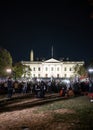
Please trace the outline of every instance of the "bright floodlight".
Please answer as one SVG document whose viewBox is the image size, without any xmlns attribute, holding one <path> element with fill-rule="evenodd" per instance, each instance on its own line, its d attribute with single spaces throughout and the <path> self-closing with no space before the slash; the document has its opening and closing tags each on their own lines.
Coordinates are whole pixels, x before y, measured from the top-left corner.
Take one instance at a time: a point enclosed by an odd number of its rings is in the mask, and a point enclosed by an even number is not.
<svg viewBox="0 0 93 130">
<path fill-rule="evenodd" d="M 88 73 L 92 73 L 93 71 L 93 69 L 91 68 L 87 70 L 90 72 Z"/>
</svg>

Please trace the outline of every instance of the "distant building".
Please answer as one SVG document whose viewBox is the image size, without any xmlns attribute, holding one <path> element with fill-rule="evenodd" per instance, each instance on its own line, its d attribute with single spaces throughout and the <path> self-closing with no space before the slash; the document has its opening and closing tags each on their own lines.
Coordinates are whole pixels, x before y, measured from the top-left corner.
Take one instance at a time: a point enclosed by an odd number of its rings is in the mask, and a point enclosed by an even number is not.
<svg viewBox="0 0 93 130">
<path fill-rule="evenodd" d="M 77 64 L 81 66 L 82 65 L 84 64 L 84 61 L 64 61 L 60 60 L 60 61 L 53 58 L 51 58 L 47 60 L 38 61 L 34 61 L 34 55 L 32 50 L 31 49 L 30 57 L 30 61 L 22 61 L 22 64 L 30 67 L 31 71 L 30 74 L 30 78 L 36 78 L 34 77 L 39 78 L 52 78 L 50 77 L 59 78 L 67 77 L 68 78 L 73 77 L 75 76 L 74 69 L 74 68 Z M 26 75 L 27 77 L 29 76 L 27 75 Z"/>
</svg>

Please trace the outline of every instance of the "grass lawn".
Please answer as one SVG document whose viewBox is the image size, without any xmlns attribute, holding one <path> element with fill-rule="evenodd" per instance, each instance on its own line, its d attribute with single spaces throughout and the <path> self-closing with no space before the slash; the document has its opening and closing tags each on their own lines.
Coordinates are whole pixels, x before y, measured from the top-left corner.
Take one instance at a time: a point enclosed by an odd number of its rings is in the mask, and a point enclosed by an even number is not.
<svg viewBox="0 0 93 130">
<path fill-rule="evenodd" d="M 57 101 L 47 104 L 31 108 L 29 108 L 22 110 L 14 111 L 3 113 L 0 114 L 0 130 L 26 130 L 25 127 L 29 128 L 28 130 L 93 130 L 93 103 L 90 102 L 88 97 L 86 96 L 80 96 L 82 97 L 77 97 L 65 100 Z"/>
<path fill-rule="evenodd" d="M 49 113 L 50 112 L 52 117 L 51 121 L 47 122 L 53 127 L 54 124 L 54 130 L 57 129 L 61 129 L 63 130 L 62 127 L 65 129 L 78 130 L 93 130 L 93 103 L 90 102 L 88 97 L 86 96 L 80 96 L 82 97 L 77 97 L 72 99 L 59 101 L 55 102 L 50 104 L 44 105 L 38 108 L 38 110 L 33 111 L 36 113 L 45 112 Z"/>
</svg>

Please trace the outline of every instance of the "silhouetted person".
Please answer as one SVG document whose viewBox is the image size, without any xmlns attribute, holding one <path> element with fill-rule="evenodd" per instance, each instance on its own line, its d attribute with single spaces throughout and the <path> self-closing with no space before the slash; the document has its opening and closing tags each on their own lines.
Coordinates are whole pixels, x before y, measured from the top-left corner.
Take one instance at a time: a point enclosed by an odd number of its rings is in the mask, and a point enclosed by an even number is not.
<svg viewBox="0 0 93 130">
<path fill-rule="evenodd" d="M 9 76 L 7 83 L 8 91 L 8 98 L 11 98 L 12 97 L 13 89 L 12 80 Z"/>
</svg>

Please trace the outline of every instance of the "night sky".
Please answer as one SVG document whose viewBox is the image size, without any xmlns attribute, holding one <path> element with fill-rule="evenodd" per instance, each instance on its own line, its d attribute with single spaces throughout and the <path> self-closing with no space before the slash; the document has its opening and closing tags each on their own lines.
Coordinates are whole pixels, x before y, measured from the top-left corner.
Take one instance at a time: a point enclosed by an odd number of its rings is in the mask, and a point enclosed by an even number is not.
<svg viewBox="0 0 93 130">
<path fill-rule="evenodd" d="M 44 58 L 45 56 L 45 59 L 51 58 L 51 48 L 53 44 L 54 52 L 54 58 L 58 59 L 63 58 L 69 57 L 70 60 L 83 60 L 86 62 L 92 60 L 93 60 L 93 21 L 92 8 L 93 8 L 91 0 L 83 0 L 85 1 L 79 0 L 62 0 L 61 3 L 56 2 L 50 3 L 29 3 L 28 1 L 22 2 L 9 2 L 4 2 L 0 3 L 0 46 L 7 49 L 11 54 L 14 62 L 23 61 L 21 60 L 28 61 L 29 60 L 30 54 L 31 49 L 33 49 L 35 58 Z"/>
</svg>

